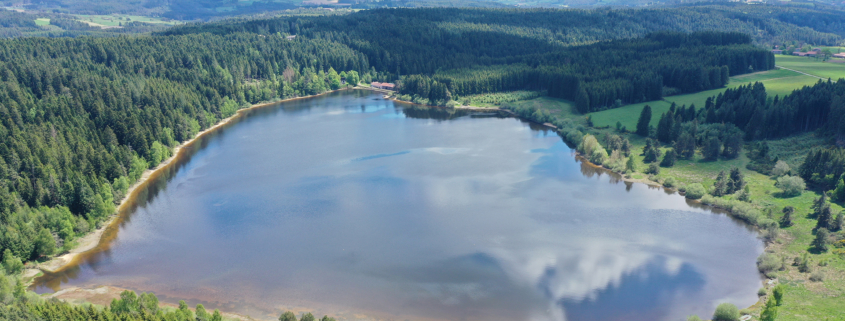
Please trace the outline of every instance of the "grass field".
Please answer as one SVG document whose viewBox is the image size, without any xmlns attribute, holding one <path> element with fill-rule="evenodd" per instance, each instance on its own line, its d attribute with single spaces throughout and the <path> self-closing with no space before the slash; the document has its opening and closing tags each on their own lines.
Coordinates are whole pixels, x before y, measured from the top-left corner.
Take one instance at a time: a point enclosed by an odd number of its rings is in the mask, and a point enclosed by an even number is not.
<svg viewBox="0 0 845 321">
<path fill-rule="evenodd" d="M 133 22 L 140 22 L 171 25 L 181 24 L 181 21 L 171 20 L 163 20 L 158 18 L 142 16 L 128 15 L 77 15 L 80 21 L 95 25 L 110 27 L 120 26 L 121 23 Z"/>
<path fill-rule="evenodd" d="M 813 57 L 802 57 L 794 56 L 776 55 L 776 65 L 805 72 L 817 76 L 824 78 L 830 78 L 834 80 L 845 78 L 845 63 L 829 62 L 823 62 Z"/>
<path fill-rule="evenodd" d="M 48 18 L 39 18 L 35 20 L 35 24 L 39 26 L 45 26 L 50 24 L 50 19 Z"/>
</svg>

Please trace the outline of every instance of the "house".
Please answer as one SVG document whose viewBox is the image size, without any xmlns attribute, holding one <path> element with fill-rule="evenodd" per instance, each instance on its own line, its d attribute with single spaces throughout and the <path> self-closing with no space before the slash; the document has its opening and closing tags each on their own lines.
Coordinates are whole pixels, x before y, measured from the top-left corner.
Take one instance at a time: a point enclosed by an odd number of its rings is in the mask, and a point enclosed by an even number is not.
<svg viewBox="0 0 845 321">
<path fill-rule="evenodd" d="M 845 59 L 845 53 L 837 53 L 839 54 L 834 54 L 833 57 L 836 58 L 841 58 Z"/>
<path fill-rule="evenodd" d="M 384 83 L 376 82 L 372 82 L 371 85 L 371 87 L 380 89 L 393 90 L 394 90 L 395 86 L 395 84 L 391 83 Z"/>
<path fill-rule="evenodd" d="M 777 49 L 775 49 L 770 51 L 774 54 L 783 54 L 783 50 Z"/>
<path fill-rule="evenodd" d="M 296 37 L 296 35 L 289 35 L 291 36 L 286 36 L 286 39 L 289 40 L 294 40 Z"/>
</svg>

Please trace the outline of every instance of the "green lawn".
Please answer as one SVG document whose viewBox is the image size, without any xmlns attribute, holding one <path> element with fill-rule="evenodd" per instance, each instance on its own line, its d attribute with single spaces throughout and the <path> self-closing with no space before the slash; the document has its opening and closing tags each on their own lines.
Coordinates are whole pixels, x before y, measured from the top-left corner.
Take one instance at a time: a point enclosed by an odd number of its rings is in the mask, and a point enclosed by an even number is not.
<svg viewBox="0 0 845 321">
<path fill-rule="evenodd" d="M 830 78 L 834 80 L 845 78 L 845 63 L 829 62 L 823 62 L 813 57 L 804 57 L 780 55 L 776 55 L 776 65 L 804 72 L 824 78 Z"/>
<path fill-rule="evenodd" d="M 45 26 L 50 24 L 50 19 L 48 18 L 37 18 L 39 19 L 35 19 L 35 24 L 39 26 Z"/>
</svg>

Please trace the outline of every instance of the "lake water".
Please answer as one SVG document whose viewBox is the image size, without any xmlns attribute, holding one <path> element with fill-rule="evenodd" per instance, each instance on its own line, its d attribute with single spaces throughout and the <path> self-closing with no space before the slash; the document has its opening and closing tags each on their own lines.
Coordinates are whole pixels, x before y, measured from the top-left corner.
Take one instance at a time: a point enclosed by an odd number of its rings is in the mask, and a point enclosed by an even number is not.
<svg viewBox="0 0 845 321">
<path fill-rule="evenodd" d="M 753 304 L 761 281 L 754 262 L 764 248 L 754 232 L 728 217 L 698 207 L 676 194 L 642 184 L 630 184 L 577 160 L 569 147 L 554 133 L 517 119 L 478 114 L 468 115 L 395 103 L 369 91 L 346 91 L 249 111 L 234 123 L 188 147 L 173 168 L 152 180 L 105 243 L 73 268 L 37 279 L 36 290 L 42 293 L 72 286 L 110 285 L 154 293 L 170 303 L 179 299 L 266 319 L 276 319 L 282 310 L 311 311 L 344 319 L 427 320 L 683 320 L 692 313 L 709 318 L 717 303 L 732 302 L 741 308 Z"/>
</svg>

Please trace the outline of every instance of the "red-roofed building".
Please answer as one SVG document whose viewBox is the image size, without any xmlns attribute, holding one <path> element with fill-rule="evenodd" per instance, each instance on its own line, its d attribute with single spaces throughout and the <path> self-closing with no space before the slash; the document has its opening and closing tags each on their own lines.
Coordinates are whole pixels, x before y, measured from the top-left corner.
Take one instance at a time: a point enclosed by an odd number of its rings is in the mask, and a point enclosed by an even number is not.
<svg viewBox="0 0 845 321">
<path fill-rule="evenodd" d="M 395 84 L 391 83 L 384 83 L 376 82 L 372 82 L 371 85 L 371 87 L 376 88 L 390 90 L 394 90 L 395 86 Z"/>
</svg>

